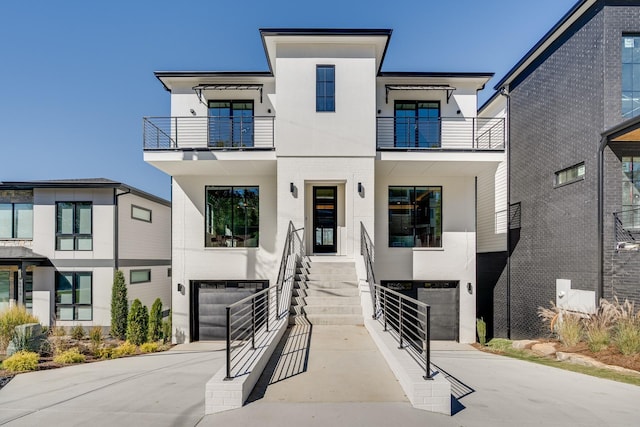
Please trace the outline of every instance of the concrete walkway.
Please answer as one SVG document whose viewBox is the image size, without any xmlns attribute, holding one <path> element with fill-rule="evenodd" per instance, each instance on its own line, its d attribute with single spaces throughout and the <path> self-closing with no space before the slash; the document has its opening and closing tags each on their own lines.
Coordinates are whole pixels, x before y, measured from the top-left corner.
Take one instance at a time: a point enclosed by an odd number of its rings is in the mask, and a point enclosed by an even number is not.
<svg viewBox="0 0 640 427">
<path fill-rule="evenodd" d="M 289 378 L 266 388 L 263 398 L 252 401 L 241 409 L 204 416 L 204 384 L 224 363 L 224 345 L 220 343 L 197 343 L 177 347 L 167 352 L 18 375 L 0 391 L 0 425 L 19 426 L 148 426 L 243 426 L 280 427 L 294 424 L 308 426 L 410 426 L 417 425 L 440 426 L 523 426 L 533 425 L 556 426 L 637 426 L 640 387 L 628 385 L 480 352 L 469 346 L 437 342 L 433 354 L 434 363 L 451 375 L 458 400 L 454 407 L 455 416 L 449 417 L 414 409 L 404 401 L 322 401 L 314 392 L 307 395 L 317 399 L 310 402 L 280 401 L 288 392 L 280 388 L 290 380 L 303 381 L 305 374 L 294 375 L 304 364 L 303 352 L 291 360 L 302 361 L 272 371 Z M 327 377 L 339 359 L 328 351 L 315 359 L 312 337 L 306 371 L 309 381 L 320 381 L 324 365 Z M 342 386 L 348 388 L 364 378 L 345 377 Z M 295 388 L 313 390 L 313 384 L 303 386 L 299 382 Z M 321 333 L 314 327 L 313 332 L 319 340 Z M 328 343 L 337 342 L 334 337 L 327 337 Z M 335 362 L 322 365 L 327 358 Z"/>
</svg>

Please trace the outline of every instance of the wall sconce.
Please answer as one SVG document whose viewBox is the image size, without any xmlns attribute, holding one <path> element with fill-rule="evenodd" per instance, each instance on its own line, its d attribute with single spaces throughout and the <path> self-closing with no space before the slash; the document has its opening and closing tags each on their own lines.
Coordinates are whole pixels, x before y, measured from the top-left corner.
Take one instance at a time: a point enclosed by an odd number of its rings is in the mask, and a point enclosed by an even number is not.
<svg viewBox="0 0 640 427">
<path fill-rule="evenodd" d="M 267 111 L 270 115 L 271 113 L 271 109 L 268 109 Z"/>
<path fill-rule="evenodd" d="M 379 108 L 377 111 L 377 114 L 381 114 L 381 110 Z"/>
<path fill-rule="evenodd" d="M 363 186 L 361 182 L 358 182 L 357 189 L 358 189 L 358 193 L 361 194 L 363 193 Z"/>
<path fill-rule="evenodd" d="M 185 290 L 184 284 L 183 286 L 181 283 L 178 283 L 177 286 L 177 291 L 182 294 L 184 294 Z"/>
<path fill-rule="evenodd" d="M 473 294 L 473 288 L 471 283 L 467 283 L 467 290 L 469 294 Z"/>
<path fill-rule="evenodd" d="M 290 182 L 290 193 L 292 193 L 292 195 L 295 191 L 295 186 L 293 182 Z"/>
<path fill-rule="evenodd" d="M 196 113 L 194 109 L 190 109 L 190 113 L 194 116 L 196 116 Z"/>
</svg>

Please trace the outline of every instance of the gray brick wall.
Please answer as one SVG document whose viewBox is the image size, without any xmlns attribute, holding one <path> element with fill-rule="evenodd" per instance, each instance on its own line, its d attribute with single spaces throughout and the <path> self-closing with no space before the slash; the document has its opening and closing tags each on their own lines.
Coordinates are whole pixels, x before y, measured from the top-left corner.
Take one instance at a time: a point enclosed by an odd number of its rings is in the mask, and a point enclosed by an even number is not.
<svg viewBox="0 0 640 427">
<path fill-rule="evenodd" d="M 521 227 L 511 258 L 511 320 L 512 338 L 522 338 L 546 333 L 537 315 L 537 308 L 555 301 L 555 279 L 571 279 L 573 288 L 596 291 L 598 282 L 597 211 L 597 157 L 601 132 L 621 122 L 621 94 L 620 47 L 622 34 L 626 32 L 640 33 L 640 1 L 601 1 L 579 22 L 534 66 L 520 77 L 511 88 L 511 167 L 510 186 L 512 203 L 522 202 Z M 620 159 L 609 149 L 607 157 L 605 199 L 605 296 L 615 295 L 635 298 L 639 303 L 640 253 L 614 254 L 612 212 L 621 209 Z M 554 172 L 584 161 L 586 168 L 584 180 L 554 188 Z M 506 281 L 501 278 L 495 288 L 494 316 L 495 334 L 499 337 L 506 319 L 506 312 L 498 309 L 504 305 L 498 303 L 506 294 Z"/>
</svg>

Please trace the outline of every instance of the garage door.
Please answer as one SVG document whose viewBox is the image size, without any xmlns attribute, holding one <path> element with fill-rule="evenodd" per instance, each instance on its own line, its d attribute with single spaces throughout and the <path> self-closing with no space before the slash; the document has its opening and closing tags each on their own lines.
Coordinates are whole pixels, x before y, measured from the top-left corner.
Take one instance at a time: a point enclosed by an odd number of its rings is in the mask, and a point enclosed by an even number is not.
<svg viewBox="0 0 640 427">
<path fill-rule="evenodd" d="M 454 288 L 418 288 L 418 300 L 426 303 L 430 305 L 431 327 L 431 340 L 457 340 L 459 327 L 459 286 Z"/>
<path fill-rule="evenodd" d="M 192 322 L 191 333 L 193 340 L 222 340 L 226 338 L 226 307 L 268 286 L 268 282 L 216 281 L 200 281 L 193 284 Z"/>
</svg>

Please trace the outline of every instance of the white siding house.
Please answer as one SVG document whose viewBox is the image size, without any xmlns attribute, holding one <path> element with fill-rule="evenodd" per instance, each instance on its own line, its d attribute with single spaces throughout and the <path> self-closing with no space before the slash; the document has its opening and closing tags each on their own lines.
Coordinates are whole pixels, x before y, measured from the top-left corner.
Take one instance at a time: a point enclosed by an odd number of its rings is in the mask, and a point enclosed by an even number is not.
<svg viewBox="0 0 640 427">
<path fill-rule="evenodd" d="M 170 202 L 120 183 L 104 179 L 71 180 L 16 182 L 0 182 L 0 305 L 24 304 L 46 325 L 68 326 L 75 325 L 109 327 L 111 319 L 111 292 L 115 269 L 123 269 L 130 302 L 137 297 L 148 307 L 159 297 L 168 309 L 171 303 L 170 284 Z M 23 222 L 16 228 L 16 218 Z M 21 216 L 25 211 L 31 214 Z"/>
<path fill-rule="evenodd" d="M 504 156 L 504 118 L 477 118 L 477 93 L 493 75 L 486 73 L 381 72 L 392 30 L 262 29 L 261 34 L 270 70 L 263 72 L 156 72 L 156 76 L 171 94 L 171 118 L 144 118 L 144 159 L 172 177 L 173 193 L 172 248 L 173 270 L 171 290 L 175 341 L 206 340 L 199 328 L 198 294 L 203 286 L 224 286 L 251 281 L 275 283 L 288 224 L 304 229 L 306 254 L 355 263 L 360 280 L 365 278 L 360 245 L 361 229 L 365 229 L 375 244 L 375 278 L 384 285 L 414 293 L 442 310 L 439 331 L 444 339 L 475 342 L 475 305 L 477 226 L 477 179 L 494 175 Z M 494 138 L 490 141 L 483 136 L 488 129 Z"/>
</svg>

